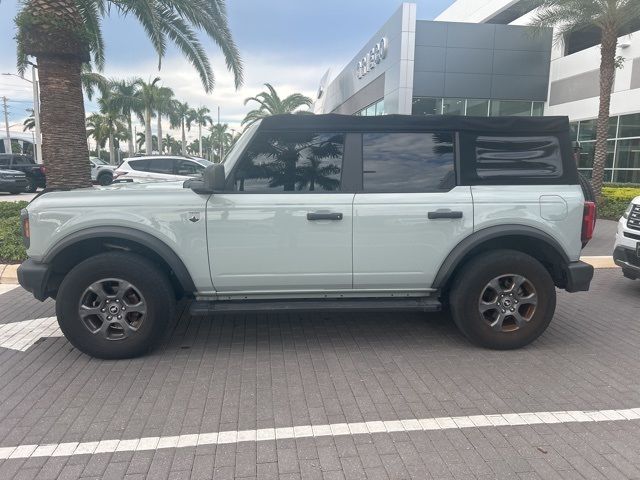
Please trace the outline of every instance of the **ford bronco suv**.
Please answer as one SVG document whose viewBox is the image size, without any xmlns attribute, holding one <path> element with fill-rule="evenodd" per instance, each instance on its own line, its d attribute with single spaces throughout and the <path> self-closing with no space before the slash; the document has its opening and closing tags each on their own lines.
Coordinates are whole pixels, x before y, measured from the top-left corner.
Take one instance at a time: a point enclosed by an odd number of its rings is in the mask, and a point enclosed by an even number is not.
<svg viewBox="0 0 640 480">
<path fill-rule="evenodd" d="M 572 154 L 568 120 L 563 117 L 524 118 L 422 117 L 407 116 L 359 117 L 336 115 L 286 115 L 267 118 L 247 129 L 222 164 L 209 165 L 201 177 L 181 182 L 132 183 L 85 190 L 49 192 L 37 197 L 21 214 L 29 258 L 18 270 L 20 284 L 38 299 L 55 298 L 58 324 L 71 343 L 83 352 L 102 358 L 123 358 L 141 354 L 157 343 L 174 318 L 176 299 L 189 297 L 191 315 L 217 315 L 229 312 L 334 310 L 436 311 L 445 306 L 464 335 L 480 346 L 508 350 L 529 344 L 547 328 L 554 314 L 557 287 L 572 292 L 589 290 L 593 267 L 579 261 L 581 250 L 592 234 L 596 207 L 585 199 Z"/>
</svg>

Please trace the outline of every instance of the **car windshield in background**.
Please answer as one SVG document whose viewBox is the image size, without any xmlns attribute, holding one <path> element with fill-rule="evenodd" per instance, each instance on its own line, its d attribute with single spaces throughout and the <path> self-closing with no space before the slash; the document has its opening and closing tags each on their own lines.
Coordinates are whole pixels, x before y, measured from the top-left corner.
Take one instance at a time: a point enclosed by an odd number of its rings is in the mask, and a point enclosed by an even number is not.
<svg viewBox="0 0 640 480">
<path fill-rule="evenodd" d="M 91 160 L 94 163 L 98 165 L 109 165 L 109 162 L 106 161 L 102 159 L 95 157 L 91 157 L 90 161 Z"/>
</svg>

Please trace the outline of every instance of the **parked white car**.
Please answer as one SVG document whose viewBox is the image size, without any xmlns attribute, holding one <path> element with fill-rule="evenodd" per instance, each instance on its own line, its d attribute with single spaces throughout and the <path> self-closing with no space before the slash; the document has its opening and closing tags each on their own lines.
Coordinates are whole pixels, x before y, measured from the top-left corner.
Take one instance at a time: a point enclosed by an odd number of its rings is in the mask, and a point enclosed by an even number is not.
<svg viewBox="0 0 640 480">
<path fill-rule="evenodd" d="M 198 159 L 189 157 L 173 156 L 158 156 L 145 156 L 126 158 L 120 166 L 115 170 L 114 175 L 115 179 L 135 181 L 170 181 L 183 180 L 201 176 L 207 166 L 212 165 L 212 163 L 204 159 Z"/>
<path fill-rule="evenodd" d="M 613 256 L 615 263 L 622 268 L 623 275 L 630 279 L 640 279 L 640 196 L 637 196 L 629 205 L 622 218 L 619 220 Z"/>
<path fill-rule="evenodd" d="M 117 167 L 97 157 L 90 157 L 91 171 L 91 178 L 92 182 L 104 186 L 109 185 L 113 182 L 114 176 L 114 171 Z"/>
</svg>

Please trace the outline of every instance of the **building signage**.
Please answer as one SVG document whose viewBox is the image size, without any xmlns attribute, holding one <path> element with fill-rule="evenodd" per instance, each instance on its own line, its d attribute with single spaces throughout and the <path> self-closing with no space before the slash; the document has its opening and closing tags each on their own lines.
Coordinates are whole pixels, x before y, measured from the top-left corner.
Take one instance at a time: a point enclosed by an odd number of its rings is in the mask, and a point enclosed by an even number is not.
<svg viewBox="0 0 640 480">
<path fill-rule="evenodd" d="M 383 37 L 358 63 L 356 73 L 359 79 L 363 78 L 366 74 L 372 70 L 387 56 L 388 44 L 386 37 Z"/>
</svg>

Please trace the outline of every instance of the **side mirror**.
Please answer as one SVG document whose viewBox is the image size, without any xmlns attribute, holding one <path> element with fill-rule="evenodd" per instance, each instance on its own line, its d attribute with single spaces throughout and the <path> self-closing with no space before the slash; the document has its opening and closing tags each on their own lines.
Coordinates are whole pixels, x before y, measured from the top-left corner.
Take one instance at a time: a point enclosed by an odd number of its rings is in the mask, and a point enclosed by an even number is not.
<svg viewBox="0 0 640 480">
<path fill-rule="evenodd" d="M 226 184 L 225 169 L 223 164 L 214 164 L 207 167 L 204 171 L 201 179 L 191 179 L 184 182 L 183 187 L 192 189 L 195 192 L 201 194 L 211 194 L 217 192 L 224 191 Z"/>
</svg>

